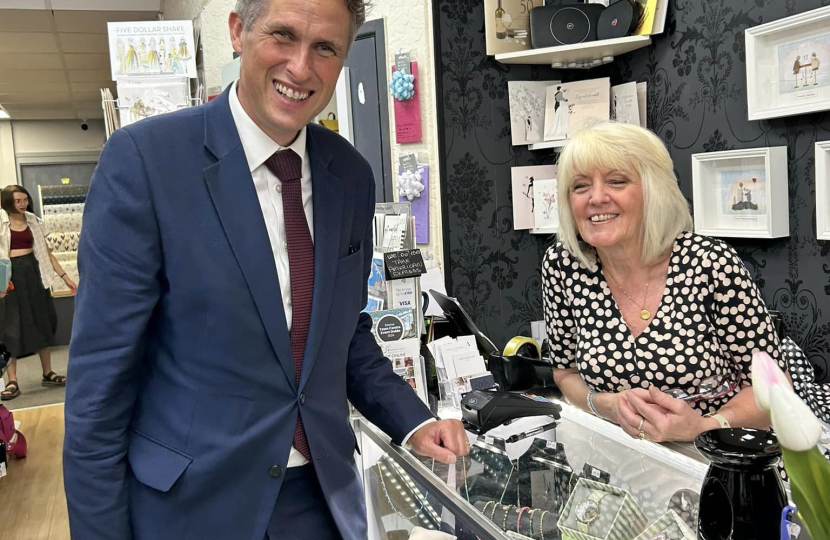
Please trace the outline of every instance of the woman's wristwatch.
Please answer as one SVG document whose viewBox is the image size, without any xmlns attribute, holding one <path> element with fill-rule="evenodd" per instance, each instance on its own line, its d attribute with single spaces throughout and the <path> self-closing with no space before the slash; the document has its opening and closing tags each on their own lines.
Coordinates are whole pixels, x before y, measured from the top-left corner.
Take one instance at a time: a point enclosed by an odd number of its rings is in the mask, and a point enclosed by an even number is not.
<svg viewBox="0 0 830 540">
<path fill-rule="evenodd" d="M 721 429 L 727 428 L 731 428 L 731 426 L 727 419 L 721 414 L 714 412 L 716 413 L 708 413 L 703 415 L 704 418 L 712 418 L 716 420 L 719 424 Z"/>
<path fill-rule="evenodd" d="M 593 490 L 586 499 L 579 503 L 575 509 L 575 516 L 579 533 L 588 533 L 588 528 L 591 523 L 600 517 L 600 501 L 609 493 L 599 490 Z"/>
</svg>

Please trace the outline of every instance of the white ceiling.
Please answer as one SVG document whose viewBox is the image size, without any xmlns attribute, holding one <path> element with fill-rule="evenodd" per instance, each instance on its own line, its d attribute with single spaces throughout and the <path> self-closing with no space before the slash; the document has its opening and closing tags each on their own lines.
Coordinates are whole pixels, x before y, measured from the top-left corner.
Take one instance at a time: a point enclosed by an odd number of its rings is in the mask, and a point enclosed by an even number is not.
<svg viewBox="0 0 830 540">
<path fill-rule="evenodd" d="M 15 119 L 87 119 L 103 117 L 100 94 L 100 88 L 109 87 L 115 95 L 115 84 L 110 77 L 106 22 L 148 20 L 157 20 L 161 0 L 0 0 L 0 105 Z"/>
</svg>

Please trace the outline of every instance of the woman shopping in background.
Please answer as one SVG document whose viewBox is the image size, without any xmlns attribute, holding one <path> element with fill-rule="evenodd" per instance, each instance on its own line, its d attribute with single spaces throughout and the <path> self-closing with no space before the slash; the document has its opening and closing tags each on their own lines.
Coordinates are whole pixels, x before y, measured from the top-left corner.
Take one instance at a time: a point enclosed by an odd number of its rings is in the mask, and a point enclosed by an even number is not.
<svg viewBox="0 0 830 540">
<path fill-rule="evenodd" d="M 558 242 L 548 250 L 543 261 L 544 313 L 553 356 L 555 382 L 569 401 L 619 425 L 631 436 L 656 441 L 691 441 L 701 432 L 720 427 L 768 428 L 770 419 L 756 407 L 750 376 L 752 352 L 765 350 L 784 367 L 779 341 L 757 287 L 734 249 L 721 241 L 694 234 L 688 205 L 677 185 L 670 156 L 661 141 L 651 132 L 635 125 L 606 123 L 579 132 L 563 150 L 558 166 L 560 228 Z"/>
<path fill-rule="evenodd" d="M 57 318 L 49 287 L 56 276 L 61 277 L 74 295 L 78 287 L 66 274 L 46 244 L 44 229 L 41 220 L 30 211 L 30 198 L 28 192 L 20 186 L 12 185 L 3 189 L 0 196 L 0 258 L 11 259 L 13 289 L 0 294 L 0 341 L 6 345 L 12 357 L 7 367 L 7 383 L 0 396 L 0 400 L 6 401 L 18 397 L 21 393 L 17 379 L 16 364 L 19 357 L 37 352 L 40 358 L 43 373 L 42 386 L 65 386 L 67 377 L 54 373 L 51 366 L 51 349 L 57 324 Z"/>
</svg>

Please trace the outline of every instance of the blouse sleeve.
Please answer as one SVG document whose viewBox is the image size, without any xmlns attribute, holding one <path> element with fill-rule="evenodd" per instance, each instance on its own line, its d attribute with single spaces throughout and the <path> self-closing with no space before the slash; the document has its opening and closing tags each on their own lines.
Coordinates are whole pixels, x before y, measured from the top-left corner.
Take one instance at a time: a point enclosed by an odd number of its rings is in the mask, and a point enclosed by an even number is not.
<svg viewBox="0 0 830 540">
<path fill-rule="evenodd" d="M 45 223 L 44 220 L 37 216 L 33 216 L 40 230 L 41 234 L 46 242 L 48 247 L 48 237 L 51 231 Z"/>
<path fill-rule="evenodd" d="M 786 365 L 780 350 L 780 342 L 768 311 L 757 287 L 745 266 L 733 248 L 721 242 L 716 242 L 708 260 L 711 264 L 712 281 L 709 285 L 712 296 L 710 315 L 724 357 L 739 365 L 740 371 L 740 386 L 751 385 L 751 367 L 753 352 L 765 351 L 778 363 L 782 370 L 786 370 Z"/>
<path fill-rule="evenodd" d="M 575 356 L 577 344 L 575 332 L 575 325 L 570 304 L 565 291 L 566 271 L 562 270 L 561 263 L 562 249 L 560 244 L 556 244 L 548 249 L 542 264 L 543 305 L 545 321 L 552 359 L 556 368 L 564 369 L 577 367 Z"/>
</svg>

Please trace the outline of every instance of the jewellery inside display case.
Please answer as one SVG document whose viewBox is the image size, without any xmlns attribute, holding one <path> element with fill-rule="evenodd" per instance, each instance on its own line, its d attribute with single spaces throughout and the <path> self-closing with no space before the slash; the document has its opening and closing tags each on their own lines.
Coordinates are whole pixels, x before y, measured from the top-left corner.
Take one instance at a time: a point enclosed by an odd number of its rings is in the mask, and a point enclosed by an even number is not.
<svg viewBox="0 0 830 540">
<path fill-rule="evenodd" d="M 416 525 L 429 529 L 436 529 L 440 526 L 441 520 L 440 516 L 428 500 L 428 493 L 419 489 L 409 475 L 397 464 L 387 458 L 381 458 L 377 463 L 375 468 L 378 476 L 380 486 L 385 499 L 392 512 L 405 521 L 417 521 Z"/>
</svg>

